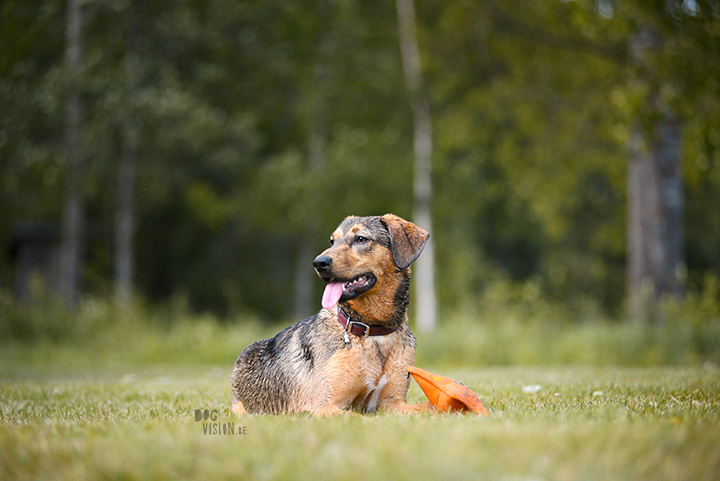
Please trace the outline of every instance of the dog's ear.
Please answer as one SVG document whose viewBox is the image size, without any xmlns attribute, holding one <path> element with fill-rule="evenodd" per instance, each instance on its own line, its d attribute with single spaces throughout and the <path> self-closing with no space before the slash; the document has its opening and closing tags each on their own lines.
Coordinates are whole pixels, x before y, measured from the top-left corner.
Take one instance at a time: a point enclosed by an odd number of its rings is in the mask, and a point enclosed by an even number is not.
<svg viewBox="0 0 720 481">
<path fill-rule="evenodd" d="M 395 264 L 401 270 L 408 268 L 420 255 L 430 235 L 423 229 L 412 223 L 392 214 L 386 214 L 380 218 L 386 227 L 390 235 L 391 245 L 391 250 Z"/>
</svg>

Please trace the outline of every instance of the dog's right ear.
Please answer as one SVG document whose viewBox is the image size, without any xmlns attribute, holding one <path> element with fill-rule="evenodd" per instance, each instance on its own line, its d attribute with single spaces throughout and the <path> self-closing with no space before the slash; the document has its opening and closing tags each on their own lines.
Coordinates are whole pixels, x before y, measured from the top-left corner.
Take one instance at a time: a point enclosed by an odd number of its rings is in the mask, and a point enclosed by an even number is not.
<svg viewBox="0 0 720 481">
<path fill-rule="evenodd" d="M 409 267 L 420 255 L 429 237 L 429 233 L 420 227 L 393 214 L 386 214 L 380 218 L 390 234 L 391 248 L 393 259 L 398 269 L 403 270 Z"/>
</svg>

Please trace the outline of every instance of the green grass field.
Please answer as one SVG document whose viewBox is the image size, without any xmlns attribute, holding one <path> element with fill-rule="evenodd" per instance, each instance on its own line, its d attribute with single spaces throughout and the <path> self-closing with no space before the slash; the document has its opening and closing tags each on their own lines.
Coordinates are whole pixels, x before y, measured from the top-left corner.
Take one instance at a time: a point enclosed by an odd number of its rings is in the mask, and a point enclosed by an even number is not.
<svg viewBox="0 0 720 481">
<path fill-rule="evenodd" d="M 720 475 L 720 372 L 711 368 L 632 368 L 510 367 L 454 369 L 440 372 L 463 381 L 480 395 L 492 415 L 487 418 L 464 415 L 400 416 L 387 414 L 318 419 L 303 415 L 234 417 L 228 413 L 230 365 L 117 369 L 71 371 L 14 369 L 6 364 L 0 386 L 0 474 L 3 479 L 303 479 L 326 480 L 350 479 L 671 480 L 718 480 Z M 408 400 L 423 401 L 421 390 L 413 382 Z M 218 414 L 198 423 L 194 413 L 207 410 Z"/>
<path fill-rule="evenodd" d="M 209 317 L 168 316 L 174 321 L 153 320 L 152 313 L 140 311 L 116 312 L 101 304 L 86 303 L 77 316 L 57 317 L 51 309 L 41 316 L 19 317 L 0 328 L 15 335 L 0 342 L 0 479 L 129 479 L 269 479 L 343 480 L 348 479 L 631 480 L 720 480 L 720 325 L 716 321 L 693 324 L 677 322 L 662 330 L 648 330 L 632 324 L 539 322 L 556 318 L 551 311 L 535 311 L 539 320 L 520 321 L 524 314 L 496 316 L 504 322 L 449 321 L 434 335 L 418 335 L 417 366 L 462 381 L 479 395 L 492 416 L 435 415 L 405 416 L 386 414 L 319 419 L 305 415 L 233 417 L 229 412 L 229 377 L 237 354 L 248 343 L 273 334 L 279 327 L 248 321 L 225 325 Z M 413 381 L 408 397 L 410 402 L 424 401 L 424 395 Z M 195 414 L 207 410 L 213 416 L 196 422 Z"/>
</svg>

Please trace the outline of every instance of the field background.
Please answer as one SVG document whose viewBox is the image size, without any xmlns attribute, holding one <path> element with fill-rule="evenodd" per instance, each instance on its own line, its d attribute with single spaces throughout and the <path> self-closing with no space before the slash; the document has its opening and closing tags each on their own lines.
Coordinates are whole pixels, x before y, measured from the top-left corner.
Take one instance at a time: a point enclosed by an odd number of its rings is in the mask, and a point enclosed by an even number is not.
<svg viewBox="0 0 720 481">
<path fill-rule="evenodd" d="M 3 479 L 381 479 L 499 479 L 522 480 L 605 479 L 628 480 L 716 480 L 720 474 L 720 372 L 711 351 L 704 357 L 673 326 L 648 331 L 639 327 L 597 322 L 584 327 L 555 321 L 535 326 L 531 320 L 515 322 L 513 310 L 505 310 L 505 324 L 472 323 L 470 317 L 448 320 L 436 335 L 418 336 L 417 366 L 460 380 L 474 390 L 492 414 L 489 418 L 455 415 L 398 416 L 385 414 L 317 420 L 306 415 L 233 417 L 229 412 L 229 376 L 237 353 L 249 342 L 273 334 L 280 326 L 267 326 L 249 319 L 227 324 L 213 318 L 169 312 L 152 316 L 140 307 L 121 310 L 100 302 L 86 302 L 73 320 L 85 330 L 57 339 L 43 335 L 31 341 L 5 341 L 0 359 L 0 473 Z M 205 434 L 203 422 L 195 422 L 195 409 L 219 412 L 216 422 L 245 432 L 237 435 Z M 425 400 L 414 381 L 407 397 L 411 403 Z M 180 316 L 174 324 L 163 323 L 164 316 Z"/>
<path fill-rule="evenodd" d="M 146 1 L 111 0 L 1 1 L 0 6 L 0 479 L 290 479 L 707 480 L 720 480 L 720 4 L 717 0 L 383 1 L 276 0 Z M 229 413 L 231 367 L 243 347 L 317 311 L 324 284 L 311 267 L 339 222 L 348 215 L 382 215 L 390 211 L 431 231 L 432 244 L 413 266 L 412 300 L 437 298 L 437 325 L 432 335 L 415 328 L 433 309 L 410 304 L 410 326 L 418 334 L 417 366 L 465 382 L 481 396 L 492 417 L 384 415 L 315 419 L 302 415 L 235 419 Z M 243 427 L 243 435 L 205 434 L 195 410 L 220 413 L 213 427 Z M 424 263 L 436 266 L 435 281 L 421 282 Z M 409 400 L 425 398 L 413 383 Z"/>
</svg>

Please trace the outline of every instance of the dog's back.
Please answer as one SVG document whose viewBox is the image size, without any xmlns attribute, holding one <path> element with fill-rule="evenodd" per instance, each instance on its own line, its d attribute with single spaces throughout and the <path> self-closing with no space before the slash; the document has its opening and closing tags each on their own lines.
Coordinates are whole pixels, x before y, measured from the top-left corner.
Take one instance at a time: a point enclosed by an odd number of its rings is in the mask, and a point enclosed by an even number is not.
<svg viewBox="0 0 720 481">
<path fill-rule="evenodd" d="M 345 345 L 340 336 L 327 336 L 327 321 L 336 322 L 326 311 L 321 311 L 315 316 L 296 323 L 278 333 L 275 337 L 255 342 L 244 349 L 238 358 L 232 375 L 233 407 L 239 400 L 247 411 L 268 414 L 309 411 L 317 404 L 316 398 L 318 393 L 313 392 L 312 386 L 317 386 L 319 380 L 313 378 L 323 372 L 331 356 Z"/>
</svg>

